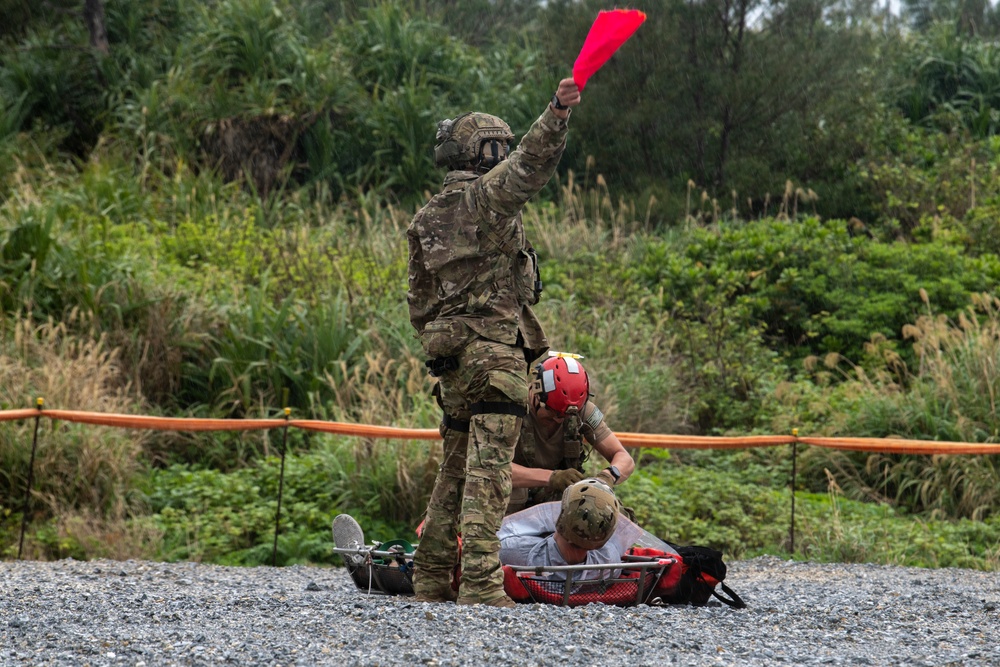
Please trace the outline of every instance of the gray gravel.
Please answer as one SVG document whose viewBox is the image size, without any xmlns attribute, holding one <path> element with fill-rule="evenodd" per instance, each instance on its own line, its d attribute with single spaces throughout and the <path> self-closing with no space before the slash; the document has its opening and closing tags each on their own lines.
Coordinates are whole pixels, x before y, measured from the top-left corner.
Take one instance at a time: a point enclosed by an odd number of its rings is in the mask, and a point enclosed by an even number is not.
<svg viewBox="0 0 1000 667">
<path fill-rule="evenodd" d="M 1000 665 L 1000 574 L 954 569 L 930 570 L 881 566 L 798 563 L 765 557 L 730 564 L 728 582 L 751 606 L 739 611 L 723 607 L 616 608 L 597 605 L 573 609 L 523 604 L 512 610 L 417 603 L 405 598 L 366 596 L 355 589 L 344 568 L 247 568 L 127 561 L 0 562 L 0 665 L 431 665 L 774 665 Z"/>
</svg>

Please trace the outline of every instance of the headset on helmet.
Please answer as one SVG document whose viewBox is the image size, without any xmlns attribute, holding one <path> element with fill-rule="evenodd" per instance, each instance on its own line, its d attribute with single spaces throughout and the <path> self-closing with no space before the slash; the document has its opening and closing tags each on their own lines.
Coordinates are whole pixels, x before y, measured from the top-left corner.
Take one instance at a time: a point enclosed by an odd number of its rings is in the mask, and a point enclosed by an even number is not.
<svg viewBox="0 0 1000 667">
<path fill-rule="evenodd" d="M 483 113 L 469 112 L 452 119 L 441 120 L 438 124 L 434 154 L 436 166 L 455 169 L 470 167 L 483 173 L 487 172 L 506 158 L 510 151 L 509 144 L 515 138 L 507 123 L 495 116 Z"/>
<path fill-rule="evenodd" d="M 581 413 L 589 397 L 589 378 L 577 355 L 550 352 L 550 357 L 536 366 L 535 387 L 541 401 L 547 407 L 558 414 L 563 415 L 574 410 Z"/>
</svg>

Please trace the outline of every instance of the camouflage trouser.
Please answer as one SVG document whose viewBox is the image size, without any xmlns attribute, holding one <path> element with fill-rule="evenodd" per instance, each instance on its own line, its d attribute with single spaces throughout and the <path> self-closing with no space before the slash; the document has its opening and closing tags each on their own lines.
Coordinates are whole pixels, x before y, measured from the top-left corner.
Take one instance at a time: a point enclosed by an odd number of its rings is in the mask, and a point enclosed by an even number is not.
<svg viewBox="0 0 1000 667">
<path fill-rule="evenodd" d="M 501 402 L 525 406 L 527 399 L 525 358 L 521 348 L 479 339 L 471 342 L 459 356 L 459 368 L 440 377 L 441 400 L 446 413 L 453 419 L 470 422 L 469 435 L 451 429 L 445 432 L 443 461 L 437 476 L 426 514 L 423 533 L 414 557 L 415 568 L 414 589 L 417 594 L 445 597 L 458 556 L 456 538 L 460 531 L 463 539 L 461 597 L 466 601 L 488 602 L 503 596 L 503 575 L 500 569 L 498 532 L 511 490 L 511 463 L 521 425 L 521 418 L 513 415 L 490 413 L 471 415 L 469 406 L 478 402 Z"/>
</svg>

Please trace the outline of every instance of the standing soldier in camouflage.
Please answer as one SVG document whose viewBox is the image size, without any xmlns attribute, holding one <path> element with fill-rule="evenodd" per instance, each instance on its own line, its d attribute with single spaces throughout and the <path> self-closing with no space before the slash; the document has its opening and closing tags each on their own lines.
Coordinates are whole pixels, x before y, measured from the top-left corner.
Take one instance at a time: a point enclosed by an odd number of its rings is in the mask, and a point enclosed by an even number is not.
<svg viewBox="0 0 1000 667">
<path fill-rule="evenodd" d="M 415 557 L 414 589 L 419 601 L 455 600 L 450 578 L 458 561 L 457 536 L 462 533 L 461 582 L 457 603 L 514 606 L 504 592 L 497 534 L 511 491 L 511 463 L 527 401 L 526 373 L 529 363 L 549 348 L 531 305 L 537 303 L 541 287 L 535 252 L 525 237 L 520 210 L 550 179 L 564 150 L 570 107 L 580 104 L 580 91 L 571 77 L 561 81 L 548 107 L 530 128 L 515 151 L 508 151 L 514 136 L 506 122 L 485 113 L 469 113 L 438 123 L 435 164 L 449 168 L 442 190 L 417 213 L 407 231 L 409 250 L 409 289 L 407 297 L 411 322 L 419 335 L 430 373 L 439 378 L 437 389 L 443 410 L 444 455 L 426 512 L 423 532 Z"/>
</svg>

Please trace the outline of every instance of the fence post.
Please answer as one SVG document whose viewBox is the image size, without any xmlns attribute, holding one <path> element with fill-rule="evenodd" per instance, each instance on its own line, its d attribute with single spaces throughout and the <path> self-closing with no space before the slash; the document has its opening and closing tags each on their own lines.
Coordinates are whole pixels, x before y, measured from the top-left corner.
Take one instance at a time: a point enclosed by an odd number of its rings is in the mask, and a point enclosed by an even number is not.
<svg viewBox="0 0 1000 667">
<path fill-rule="evenodd" d="M 797 444 L 798 428 L 792 428 L 792 434 L 796 439 L 792 444 L 792 465 L 791 488 L 791 514 L 789 532 L 790 555 L 794 556 L 795 550 L 795 492 L 797 477 Z"/>
<path fill-rule="evenodd" d="M 44 400 L 41 396 L 36 399 L 36 406 L 38 410 L 35 420 L 33 439 L 28 472 L 24 501 L 22 509 L 22 520 L 21 525 L 17 560 L 21 560 L 23 548 L 23 544 L 26 528 L 31 490 L 33 482 L 33 467 L 35 459 L 40 421 Z"/>
<path fill-rule="evenodd" d="M 272 552 L 272 566 L 276 566 L 276 560 L 277 544 L 280 525 L 280 516 L 283 492 L 283 484 L 287 443 L 288 425 L 291 409 L 285 406 L 284 412 L 286 423 L 283 429 L 283 436 L 280 454 L 281 461 L 280 466 L 278 500 L 275 519 L 275 531 Z"/>
</svg>

